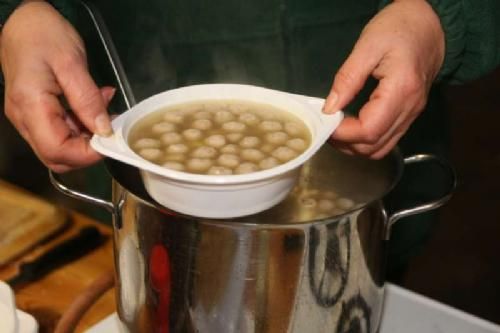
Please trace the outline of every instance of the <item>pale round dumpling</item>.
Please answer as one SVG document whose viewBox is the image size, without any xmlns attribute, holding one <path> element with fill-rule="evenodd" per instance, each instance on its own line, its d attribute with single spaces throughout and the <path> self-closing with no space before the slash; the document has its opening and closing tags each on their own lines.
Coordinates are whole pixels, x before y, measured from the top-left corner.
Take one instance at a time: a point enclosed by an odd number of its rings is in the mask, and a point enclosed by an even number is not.
<svg viewBox="0 0 500 333">
<path fill-rule="evenodd" d="M 264 131 L 270 132 L 281 131 L 283 127 L 279 121 L 271 120 L 265 120 L 260 123 L 259 128 Z"/>
<path fill-rule="evenodd" d="M 168 161 L 163 164 L 163 167 L 174 170 L 178 171 L 182 171 L 185 170 L 185 165 L 179 162 L 173 161 Z"/>
<path fill-rule="evenodd" d="M 264 143 L 260 148 L 261 151 L 267 154 L 271 154 L 276 148 L 277 147 L 273 145 L 268 143 Z"/>
<path fill-rule="evenodd" d="M 233 113 L 236 114 L 240 114 L 245 112 L 248 110 L 248 106 L 246 104 L 238 103 L 231 103 L 228 105 L 228 109 Z"/>
<path fill-rule="evenodd" d="M 183 131 L 182 134 L 185 139 L 189 141 L 196 141 L 201 139 L 203 134 L 201 130 L 192 128 L 191 128 Z"/>
<path fill-rule="evenodd" d="M 331 212 L 336 206 L 334 201 L 333 200 L 325 199 L 320 199 L 318 203 L 318 209 L 322 212 Z"/>
<path fill-rule="evenodd" d="M 168 132 L 172 132 L 176 130 L 176 125 L 172 123 L 164 121 L 165 122 L 160 122 L 156 124 L 153 125 L 152 128 L 153 133 L 158 134 L 162 134 Z"/>
<path fill-rule="evenodd" d="M 163 153 L 160 149 L 156 148 L 144 148 L 140 150 L 139 151 L 139 155 L 145 159 L 152 161 L 160 159 L 163 155 Z"/>
<path fill-rule="evenodd" d="M 176 110 L 177 112 L 178 113 L 184 116 L 189 116 L 201 110 L 202 110 L 202 106 L 200 104 L 196 103 L 192 103 L 190 104 L 186 104 L 182 109 Z"/>
<path fill-rule="evenodd" d="M 219 148 L 223 147 L 226 143 L 226 139 L 223 135 L 219 134 L 215 134 L 210 136 L 205 139 L 205 143 L 209 146 L 217 148 Z"/>
<path fill-rule="evenodd" d="M 339 208 L 344 210 L 348 210 L 354 207 L 355 204 L 353 200 L 346 198 L 341 198 L 343 197 L 336 199 L 336 203 Z"/>
<path fill-rule="evenodd" d="M 189 170 L 196 173 L 201 173 L 205 172 L 213 165 L 213 161 L 209 159 L 196 158 L 192 158 L 187 161 L 186 165 L 188 170 Z"/>
<path fill-rule="evenodd" d="M 200 111 L 196 113 L 193 116 L 194 119 L 212 119 L 212 113 L 211 113 L 207 111 Z"/>
<path fill-rule="evenodd" d="M 227 145 L 221 148 L 220 151 L 221 153 L 230 154 L 235 154 L 239 153 L 240 149 L 238 145 L 234 144 L 227 144 Z"/>
<path fill-rule="evenodd" d="M 303 207 L 311 209 L 311 208 L 315 208 L 317 205 L 317 200 L 311 197 L 303 197 L 305 198 L 301 198 L 299 202 Z"/>
<path fill-rule="evenodd" d="M 258 147 L 261 141 L 258 137 L 254 136 L 246 136 L 239 141 L 239 145 L 244 148 L 253 148 Z"/>
<path fill-rule="evenodd" d="M 297 152 L 290 148 L 285 146 L 280 146 L 272 152 L 272 156 L 278 159 L 283 162 L 286 162 L 296 157 L 297 156 Z"/>
<path fill-rule="evenodd" d="M 300 138 L 295 138 L 293 139 L 292 139 L 287 142 L 287 146 L 293 149 L 298 152 L 302 152 L 307 148 L 307 144 L 305 140 Z"/>
<path fill-rule="evenodd" d="M 233 173 L 231 169 L 223 166 L 211 166 L 207 173 L 210 175 L 230 175 Z"/>
<path fill-rule="evenodd" d="M 206 146 L 202 146 L 197 148 L 191 153 L 192 158 L 193 157 L 200 158 L 213 158 L 218 154 L 217 149 L 213 148 L 215 147 Z"/>
<path fill-rule="evenodd" d="M 221 154 L 217 160 L 217 164 L 221 165 L 219 166 L 224 166 L 229 168 L 233 168 L 237 167 L 240 163 L 240 157 L 234 154 Z"/>
<path fill-rule="evenodd" d="M 226 111 L 226 104 L 221 102 L 217 102 L 213 103 L 214 102 L 207 102 L 209 103 L 205 103 L 204 106 L 205 111 L 206 111 L 210 112 L 214 114 L 220 111 Z"/>
<path fill-rule="evenodd" d="M 249 126 L 253 126 L 257 125 L 260 121 L 260 118 L 256 115 L 252 113 L 248 112 L 244 112 L 246 113 L 242 113 L 239 117 L 239 121 Z"/>
<path fill-rule="evenodd" d="M 280 165 L 280 161 L 273 157 L 267 157 L 260 161 L 259 166 L 262 170 L 264 170 L 272 168 L 277 166 Z"/>
<path fill-rule="evenodd" d="M 213 126 L 212 121 L 208 119 L 198 119 L 194 121 L 191 126 L 196 129 L 203 130 L 208 130 L 212 128 Z"/>
<path fill-rule="evenodd" d="M 133 147 L 137 149 L 152 148 L 159 148 L 161 144 L 159 140 L 151 138 L 140 138 L 142 139 L 138 139 L 133 145 Z"/>
<path fill-rule="evenodd" d="M 178 133 L 174 132 L 170 132 L 162 135 L 160 139 L 161 140 L 163 144 L 168 145 L 179 143 L 182 141 L 182 136 Z"/>
<path fill-rule="evenodd" d="M 185 162 L 186 158 L 186 155 L 181 153 L 176 153 L 178 154 L 166 154 L 166 156 L 164 158 L 165 161 L 178 162 Z"/>
<path fill-rule="evenodd" d="M 183 154 L 189 151 L 189 147 L 186 145 L 182 143 L 176 143 L 178 144 L 173 144 L 168 146 L 167 151 L 167 153 L 172 154 Z"/>
<path fill-rule="evenodd" d="M 216 112 L 215 111 L 214 120 L 218 123 L 225 123 L 233 120 L 235 117 L 232 112 L 224 110 L 220 110 Z"/>
<path fill-rule="evenodd" d="M 176 124 L 180 124 L 184 121 L 184 117 L 182 114 L 171 112 L 166 112 L 163 117 L 164 120 L 168 122 Z"/>
<path fill-rule="evenodd" d="M 285 127 L 285 131 L 290 135 L 294 137 L 296 137 L 304 134 L 304 128 L 299 124 L 295 122 L 286 122 L 284 126 Z"/>
<path fill-rule="evenodd" d="M 227 140 L 232 143 L 236 143 L 240 141 L 243 137 L 243 134 L 241 133 L 230 133 L 226 135 Z"/>
<path fill-rule="evenodd" d="M 278 116 L 276 112 L 276 108 L 269 106 L 260 105 L 262 106 L 258 108 L 255 113 L 262 119 L 265 120 L 271 120 L 273 121 L 278 120 Z"/>
<path fill-rule="evenodd" d="M 256 162 L 258 162 L 262 160 L 265 156 L 260 150 L 252 148 L 247 148 L 249 149 L 243 149 L 240 154 L 242 158 L 243 159 L 247 161 Z"/>
<path fill-rule="evenodd" d="M 280 145 L 285 144 L 288 139 L 288 134 L 284 132 L 280 131 L 275 131 L 277 132 L 271 132 L 266 134 L 266 141 L 272 144 L 276 145 Z"/>
<path fill-rule="evenodd" d="M 245 131 L 246 127 L 246 126 L 244 123 L 236 121 L 230 121 L 223 124 L 222 127 L 225 131 L 232 132 L 241 132 Z"/>
<path fill-rule="evenodd" d="M 245 162 L 241 164 L 235 169 L 235 173 L 238 174 L 245 174 L 253 172 L 259 171 L 259 167 L 255 164 L 250 162 Z"/>
</svg>

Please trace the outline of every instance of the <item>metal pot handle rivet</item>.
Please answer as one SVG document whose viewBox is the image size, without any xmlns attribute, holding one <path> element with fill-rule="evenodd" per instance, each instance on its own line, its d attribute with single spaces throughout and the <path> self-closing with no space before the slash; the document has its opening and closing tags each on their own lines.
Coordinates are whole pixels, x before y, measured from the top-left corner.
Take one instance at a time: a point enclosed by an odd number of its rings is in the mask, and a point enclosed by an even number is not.
<svg viewBox="0 0 500 333">
<path fill-rule="evenodd" d="M 443 195 L 435 200 L 421 204 L 415 207 L 404 209 L 397 211 L 388 217 L 387 227 L 386 229 L 385 240 L 389 239 L 392 227 L 397 221 L 405 217 L 433 210 L 443 206 L 451 197 L 456 186 L 457 181 L 455 171 L 449 163 L 443 159 L 437 156 L 429 154 L 419 154 L 408 157 L 404 159 L 404 164 L 407 165 L 415 163 L 430 162 L 435 163 L 442 168 L 449 178 L 449 186 Z"/>
</svg>

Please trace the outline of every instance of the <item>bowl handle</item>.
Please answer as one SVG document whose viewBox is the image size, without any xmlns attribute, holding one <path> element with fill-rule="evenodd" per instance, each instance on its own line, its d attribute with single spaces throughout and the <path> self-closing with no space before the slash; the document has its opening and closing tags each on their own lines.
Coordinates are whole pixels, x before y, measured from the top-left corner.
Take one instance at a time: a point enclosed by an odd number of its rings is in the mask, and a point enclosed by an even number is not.
<svg viewBox="0 0 500 333">
<path fill-rule="evenodd" d="M 291 97 L 295 98 L 300 102 L 313 107 L 318 113 L 318 115 L 321 126 L 318 131 L 317 149 L 319 149 L 324 143 L 333 133 L 343 120 L 344 116 L 344 111 L 338 111 L 333 114 L 329 114 L 323 113 L 322 109 L 325 99 L 316 97 L 313 97 L 295 94 L 287 93 Z"/>
<path fill-rule="evenodd" d="M 415 207 L 399 210 L 388 216 L 387 225 L 385 233 L 385 240 L 389 240 L 392 228 L 392 227 L 396 222 L 405 217 L 433 210 L 442 206 L 451 198 L 457 183 L 456 173 L 450 163 L 439 157 L 429 154 L 419 154 L 404 158 L 404 164 L 407 165 L 417 163 L 429 162 L 434 163 L 441 167 L 449 180 L 448 187 L 443 195 L 432 201 L 421 204 Z"/>
</svg>

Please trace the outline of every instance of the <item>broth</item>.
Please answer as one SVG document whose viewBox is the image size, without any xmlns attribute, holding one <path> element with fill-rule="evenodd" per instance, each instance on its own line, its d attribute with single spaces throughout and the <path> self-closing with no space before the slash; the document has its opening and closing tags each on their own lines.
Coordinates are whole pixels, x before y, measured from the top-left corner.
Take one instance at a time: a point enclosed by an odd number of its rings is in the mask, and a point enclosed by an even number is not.
<svg viewBox="0 0 500 333">
<path fill-rule="evenodd" d="M 285 163 L 298 156 L 308 148 L 311 143 L 311 135 L 305 123 L 293 114 L 269 105 L 237 100 L 207 100 L 196 102 L 186 103 L 168 107 L 154 112 L 137 122 L 130 131 L 128 143 L 134 152 L 153 163 L 175 170 L 200 174 L 222 175 L 241 174 L 268 169 Z"/>
</svg>

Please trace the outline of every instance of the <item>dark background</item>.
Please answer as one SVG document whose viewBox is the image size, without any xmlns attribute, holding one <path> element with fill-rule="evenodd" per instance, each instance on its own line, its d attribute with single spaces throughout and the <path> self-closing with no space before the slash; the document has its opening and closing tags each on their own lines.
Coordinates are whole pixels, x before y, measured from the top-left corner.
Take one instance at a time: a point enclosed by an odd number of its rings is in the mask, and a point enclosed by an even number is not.
<svg viewBox="0 0 500 333">
<path fill-rule="evenodd" d="M 446 88 L 446 104 L 450 114 L 451 144 L 451 161 L 459 177 L 457 190 L 450 202 L 440 210 L 440 218 L 429 242 L 420 254 L 412 260 L 410 267 L 403 280 L 403 286 L 481 317 L 500 323 L 500 156 L 500 69 L 488 76 L 463 86 L 454 86 Z"/>
<path fill-rule="evenodd" d="M 500 69 L 489 76 L 462 86 L 446 87 L 446 102 L 450 120 L 451 136 L 451 162 L 457 171 L 459 183 L 452 200 L 440 210 L 439 219 L 430 239 L 420 254 L 413 258 L 401 284 L 405 287 L 478 316 L 500 324 L 500 167 Z M 16 184 L 59 204 L 90 214 L 99 219 L 106 220 L 107 212 L 101 212 L 59 193 L 50 185 L 46 170 L 8 122 L 2 112 L 0 116 L 0 178 Z M 94 171 L 72 172 L 64 177 L 72 186 L 84 188 L 88 176 Z"/>
</svg>

